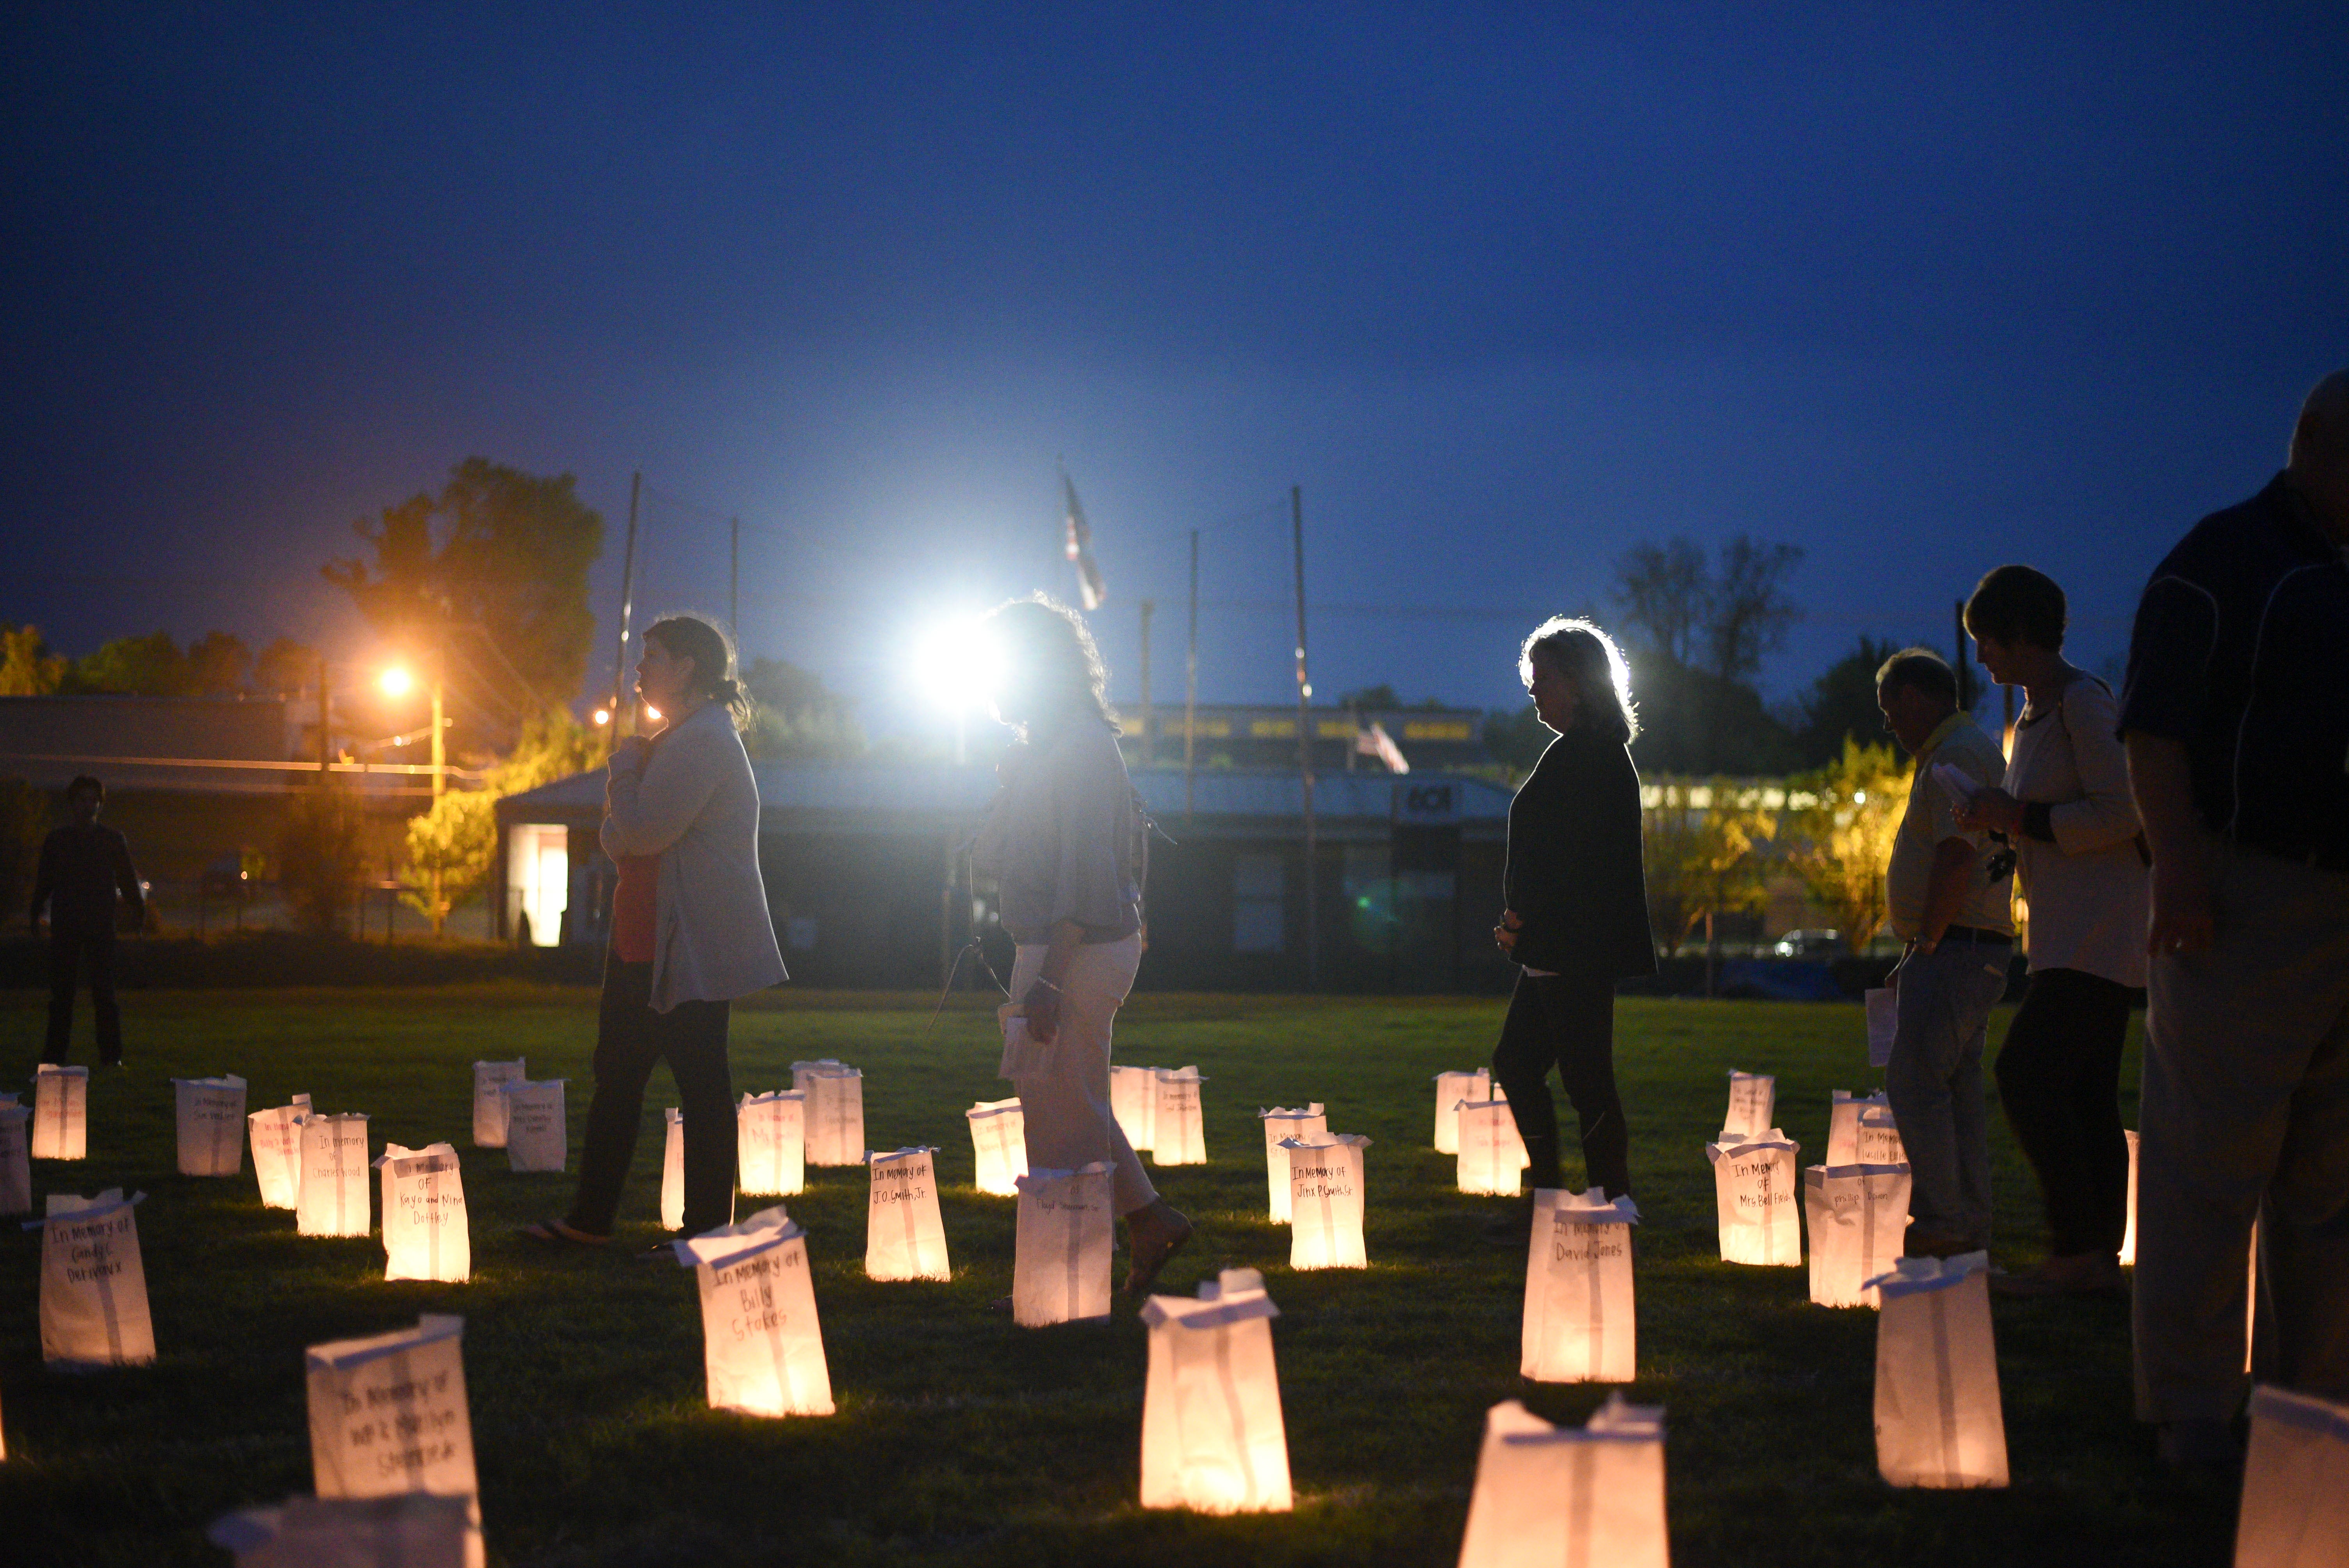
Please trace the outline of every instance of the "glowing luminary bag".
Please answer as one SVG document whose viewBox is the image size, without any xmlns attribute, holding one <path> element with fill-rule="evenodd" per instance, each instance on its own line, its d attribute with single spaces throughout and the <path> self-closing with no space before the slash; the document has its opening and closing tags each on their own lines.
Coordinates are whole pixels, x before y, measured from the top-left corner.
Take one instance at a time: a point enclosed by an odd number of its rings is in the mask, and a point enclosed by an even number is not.
<svg viewBox="0 0 2349 1568">
<path fill-rule="evenodd" d="M 806 1094 L 794 1090 L 744 1095 L 737 1108 L 739 1189 L 745 1195 L 794 1195 L 804 1190 Z"/>
<path fill-rule="evenodd" d="M 1160 1166 L 1206 1164 L 1201 1085 L 1205 1082 L 1195 1065 L 1158 1071 L 1152 1148 L 1153 1164 Z"/>
<path fill-rule="evenodd" d="M 125 1197 L 119 1187 L 88 1199 L 58 1192 L 47 1195 L 46 1217 L 22 1227 L 43 1233 L 39 1315 L 43 1357 L 48 1363 L 79 1367 L 129 1365 L 154 1361 L 156 1349 L 134 1211 L 144 1193 Z"/>
<path fill-rule="evenodd" d="M 1514 1195 L 1520 1190 L 1521 1173 L 1531 1163 L 1506 1099 L 1487 1101 L 1462 1101 L 1457 1108 L 1458 1141 L 1456 1176 L 1458 1190 L 1468 1193 Z"/>
<path fill-rule="evenodd" d="M 1665 1509 L 1662 1408 L 1628 1405 L 1618 1390 L 1580 1428 L 1553 1427 L 1511 1399 L 1489 1409 L 1459 1561 L 1461 1568 L 1666 1568 L 1671 1561 Z"/>
<path fill-rule="evenodd" d="M 460 1282 L 470 1278 L 470 1231 L 459 1157 L 452 1145 L 443 1141 L 416 1151 L 390 1143 L 376 1162 L 380 1171 L 383 1237 L 387 1254 L 386 1279 Z"/>
<path fill-rule="evenodd" d="M 241 1173 L 245 1126 L 246 1081 L 234 1074 L 198 1079 L 171 1079 L 175 1088 L 178 1173 L 199 1177 L 232 1177 Z"/>
<path fill-rule="evenodd" d="M 1016 1179 L 1028 1170 L 1024 1127 L 1024 1110 L 1018 1098 L 990 1102 L 977 1102 L 965 1113 L 970 1129 L 975 1154 L 975 1184 L 981 1193 L 1017 1197 Z"/>
<path fill-rule="evenodd" d="M 1458 1107 L 1462 1101 L 1485 1101 L 1493 1099 L 1489 1069 L 1480 1068 L 1474 1071 L 1448 1071 L 1434 1076 L 1434 1108 L 1433 1146 L 1437 1153 L 1458 1154 Z"/>
<path fill-rule="evenodd" d="M 865 1151 L 861 1070 L 829 1058 L 792 1064 L 794 1089 L 805 1093 L 805 1163 L 818 1168 L 863 1165 Z"/>
<path fill-rule="evenodd" d="M 891 1152 L 869 1152 L 868 1233 L 864 1272 L 874 1280 L 951 1279 L 951 1274 L 936 1187 L 934 1148 L 912 1147 Z"/>
<path fill-rule="evenodd" d="M 1290 1217 L 1290 1177 L 1288 1158 L 1280 1146 L 1287 1139 L 1310 1142 L 1327 1132 L 1327 1120 L 1322 1102 L 1313 1102 L 1304 1107 L 1259 1109 L 1259 1118 L 1263 1131 L 1267 1162 L 1269 1218 L 1276 1223 L 1288 1223 Z"/>
<path fill-rule="evenodd" d="M 1291 1268 L 1299 1270 L 1368 1267 L 1364 1234 L 1366 1136 L 1321 1133 L 1308 1141 L 1288 1138 L 1278 1150 L 1285 1161 L 1291 1202 Z"/>
<path fill-rule="evenodd" d="M 683 1228 L 685 1202 L 684 1178 L 684 1152 L 681 1109 L 673 1107 L 666 1109 L 662 1181 L 659 1202 L 661 1227 L 675 1232 Z"/>
<path fill-rule="evenodd" d="M 2349 1406 L 2267 1386 L 2254 1387 L 2249 1408 L 2251 1423 L 2234 1558 L 2235 1568 L 2333 1568 L 2349 1560 Z"/>
<path fill-rule="evenodd" d="M 44 1063 L 37 1067 L 35 1078 L 35 1109 L 30 1157 L 41 1160 L 79 1161 L 87 1158 L 88 1068 Z"/>
<path fill-rule="evenodd" d="M 340 1113 L 329 1116 L 309 1115 L 300 1121 L 301 1177 L 296 1205 L 297 1233 L 309 1236 L 341 1237 L 367 1235 L 372 1229 L 372 1200 L 370 1191 L 367 1116 L 361 1113 Z"/>
<path fill-rule="evenodd" d="M 704 1326 L 708 1399 L 711 1408 L 765 1417 L 832 1415 L 834 1406 L 802 1231 L 776 1205 L 740 1222 L 671 1243 L 680 1264 L 696 1269 Z"/>
<path fill-rule="evenodd" d="M 1112 1112 L 1133 1149 L 1138 1152 L 1151 1152 L 1154 1140 L 1156 1087 L 1160 1068 L 1135 1066 L 1112 1066 L 1111 1069 Z"/>
<path fill-rule="evenodd" d="M 511 1171 L 559 1174 L 567 1167 L 567 1135 L 566 1079 L 546 1080 L 509 1079 L 499 1086 L 506 1109 L 506 1148 Z"/>
<path fill-rule="evenodd" d="M 0 1216 L 30 1213 L 33 1210 L 29 1159 L 31 1109 L 12 1102 L 0 1106 Z"/>
<path fill-rule="evenodd" d="M 1269 1322 L 1278 1315 L 1256 1270 L 1232 1269 L 1199 1285 L 1196 1299 L 1153 1295 L 1140 1313 L 1151 1332 L 1143 1421 L 1140 1501 L 1144 1508 L 1179 1508 L 1211 1513 L 1288 1511 L 1293 1507 L 1285 1431 Z"/>
<path fill-rule="evenodd" d="M 1609 1201 L 1601 1188 L 1581 1193 L 1536 1189 L 1521 1333 L 1521 1376 L 1538 1382 L 1630 1382 L 1636 1377 L 1636 1314 L 1630 1227 L 1640 1221 L 1636 1206 L 1629 1195 Z"/>
<path fill-rule="evenodd" d="M 1869 1281 L 1880 1297 L 1873 1408 L 1879 1472 L 1891 1485 L 1938 1488 L 2005 1487 L 2009 1473 L 1986 1274 L 1987 1253 L 1972 1253 L 1950 1259 L 1904 1258 L 1892 1270 Z"/>
<path fill-rule="evenodd" d="M 464 1568 L 470 1529 L 469 1500 L 410 1493 L 367 1500 L 291 1497 L 277 1507 L 243 1510 L 216 1520 L 205 1532 L 208 1541 L 233 1554 L 236 1568 Z"/>
<path fill-rule="evenodd" d="M 1857 1163 L 1882 1165 L 1909 1163 L 1894 1114 L 1888 1104 L 1865 1107 L 1858 1117 L 1856 1132 Z"/>
<path fill-rule="evenodd" d="M 1810 1301 L 1824 1306 L 1878 1306 L 1878 1300 L 1866 1283 L 1891 1270 L 1903 1253 L 1911 1182 L 1908 1165 L 1810 1166 L 1804 1171 L 1804 1199 L 1808 1234 Z"/>
<path fill-rule="evenodd" d="M 1096 1161 L 1075 1171 L 1040 1169 L 1018 1178 L 1013 1306 L 1014 1321 L 1026 1327 L 1105 1317 L 1112 1312 L 1111 1281 L 1113 1228 L 1112 1176 L 1108 1165 Z"/>
<path fill-rule="evenodd" d="M 293 1211 L 297 1208 L 301 1177 L 301 1122 L 312 1110 L 310 1095 L 297 1093 L 290 1105 L 260 1109 L 248 1114 L 249 1139 L 260 1199 L 265 1208 Z"/>
<path fill-rule="evenodd" d="M 524 1057 L 507 1062 L 481 1061 L 473 1062 L 472 1141 L 476 1148 L 498 1149 L 506 1147 L 508 1105 L 502 1089 L 506 1083 L 527 1081 Z"/>
<path fill-rule="evenodd" d="M 2139 1148 L 2139 1133 L 2134 1130 L 2125 1130 L 2128 1160 L 2127 1189 L 2125 1232 L 2117 1260 L 2122 1266 L 2134 1266 L 2137 1232 L 2137 1180 Z"/>
<path fill-rule="evenodd" d="M 367 1499 L 415 1492 L 464 1500 L 468 1506 L 467 1562 L 478 1568 L 484 1556 L 479 1528 L 478 1489 L 462 1355 L 462 1316 L 427 1314 L 412 1328 L 312 1346 L 305 1352 L 315 1491 L 321 1499 Z"/>
<path fill-rule="evenodd" d="M 1872 1108 L 1889 1109 L 1889 1098 L 1882 1093 L 1868 1096 L 1856 1096 L 1845 1090 L 1834 1090 L 1831 1096 L 1830 1120 L 1826 1154 L 1822 1163 L 1830 1168 L 1878 1161 L 1863 1161 L 1859 1154 L 1859 1125 L 1862 1113 Z"/>
<path fill-rule="evenodd" d="M 1737 1142 L 1759 1138 L 1775 1127 L 1775 1076 L 1730 1071 L 1728 1075 L 1729 1097 L 1722 1131 L 1722 1142 Z"/>
<path fill-rule="evenodd" d="M 1803 1261 L 1800 1217 L 1796 1204 L 1799 1184 L 1796 1159 L 1799 1147 L 1774 1127 L 1758 1139 L 1708 1144 L 1706 1151 L 1714 1170 L 1721 1257 L 1726 1262 L 1766 1265 L 1799 1266 Z"/>
</svg>

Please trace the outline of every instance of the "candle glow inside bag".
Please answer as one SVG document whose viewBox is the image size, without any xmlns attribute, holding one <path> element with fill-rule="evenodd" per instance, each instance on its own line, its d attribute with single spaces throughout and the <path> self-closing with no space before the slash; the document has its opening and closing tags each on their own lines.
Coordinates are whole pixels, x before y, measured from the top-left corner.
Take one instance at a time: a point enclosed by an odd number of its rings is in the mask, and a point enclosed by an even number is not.
<svg viewBox="0 0 2349 1568">
<path fill-rule="evenodd" d="M 1799 1147 L 1774 1127 L 1758 1139 L 1708 1144 L 1706 1151 L 1714 1170 L 1721 1256 L 1726 1263 L 1798 1267 L 1803 1262 L 1800 1215 L 1796 1202 L 1800 1189 L 1796 1159 Z"/>
<path fill-rule="evenodd" d="M 1366 1136 L 1323 1133 L 1306 1140 L 1285 1139 L 1279 1150 L 1288 1167 L 1288 1185 L 1291 1194 L 1291 1268 L 1299 1270 L 1368 1267 L 1364 1234 Z"/>
<path fill-rule="evenodd" d="M 311 1346 L 305 1352 L 315 1491 L 321 1499 L 368 1499 L 414 1491 L 465 1500 L 469 1519 L 466 1561 L 478 1568 L 485 1556 L 479 1531 L 478 1488 L 463 1364 L 461 1316 L 426 1314 L 413 1328 Z"/>
<path fill-rule="evenodd" d="M 87 1136 L 88 1068 L 43 1063 L 36 1068 L 35 1078 L 35 1109 L 30 1157 L 36 1160 L 80 1161 L 87 1158 Z"/>
<path fill-rule="evenodd" d="M 1018 1098 L 990 1102 L 978 1101 L 965 1113 L 972 1136 L 975 1159 L 975 1184 L 980 1192 L 998 1196 L 1017 1196 L 1016 1179 L 1028 1171 L 1024 1126 L 1024 1110 Z"/>
<path fill-rule="evenodd" d="M 835 1410 L 802 1230 L 776 1205 L 741 1222 L 671 1243 L 680 1264 L 696 1269 L 704 1326 L 708 1399 L 711 1408 L 762 1417 L 831 1416 Z"/>
<path fill-rule="evenodd" d="M 1463 1101 L 1457 1108 L 1458 1147 L 1456 1171 L 1457 1190 L 1466 1193 L 1514 1195 L 1520 1190 L 1521 1173 L 1531 1162 L 1506 1099 L 1496 1099 L 1487 1101 Z"/>
<path fill-rule="evenodd" d="M 1758 1138 L 1775 1127 L 1775 1076 L 1732 1071 L 1728 1074 L 1729 1094 L 1721 1142 L 1735 1142 Z"/>
<path fill-rule="evenodd" d="M 1151 1152 L 1154 1140 L 1156 1083 L 1161 1068 L 1137 1066 L 1112 1066 L 1111 1069 L 1112 1112 L 1133 1149 L 1138 1152 Z"/>
<path fill-rule="evenodd" d="M 1276 1223 L 1288 1223 L 1290 1216 L 1290 1164 L 1281 1147 L 1284 1140 L 1311 1140 L 1327 1132 L 1327 1119 L 1321 1101 L 1297 1108 L 1259 1108 L 1267 1159 L 1269 1218 Z"/>
<path fill-rule="evenodd" d="M 264 1207 L 290 1211 L 297 1208 L 301 1176 L 301 1120 L 312 1112 L 310 1095 L 295 1094 L 290 1105 L 253 1111 L 246 1117 L 260 1200 Z"/>
<path fill-rule="evenodd" d="M 1907 1164 L 1907 1158 L 1895 1117 L 1889 1105 L 1868 1105 L 1858 1115 L 1855 1136 L 1857 1153 L 1855 1163 L 1879 1165 Z"/>
<path fill-rule="evenodd" d="M 1636 1377 L 1636 1315 L 1630 1227 L 1640 1221 L 1636 1205 L 1629 1196 L 1609 1201 L 1602 1188 L 1580 1193 L 1547 1189 L 1536 1189 L 1521 1333 L 1521 1376 L 1534 1381 L 1629 1383 Z"/>
<path fill-rule="evenodd" d="M 951 1278 L 935 1173 L 935 1149 L 913 1146 L 892 1152 L 869 1152 L 868 1233 L 865 1271 L 869 1278 L 886 1281 Z"/>
<path fill-rule="evenodd" d="M 1111 1172 L 1106 1163 L 1094 1162 L 1075 1171 L 1036 1169 L 1018 1179 L 1013 1305 L 1014 1321 L 1026 1327 L 1105 1317 L 1111 1311 L 1111 1279 L 1114 1226 Z"/>
<path fill-rule="evenodd" d="M 302 1174 L 297 1193 L 297 1233 L 309 1236 L 343 1237 L 367 1235 L 372 1230 L 372 1198 L 369 1177 L 368 1118 L 360 1112 L 322 1116 L 313 1113 L 299 1121 Z"/>
<path fill-rule="evenodd" d="M 567 1140 L 566 1079 L 508 1080 L 498 1086 L 506 1109 L 505 1146 L 511 1171 L 519 1173 L 560 1173 L 567 1168 Z"/>
<path fill-rule="evenodd" d="M 1891 1485 L 1938 1488 L 2005 1487 L 2010 1480 L 1987 1284 L 1987 1253 L 1972 1253 L 1948 1259 L 1902 1258 L 1892 1270 L 1869 1282 L 1880 1297 L 1875 1381 L 1875 1426 L 1879 1472 Z"/>
<path fill-rule="evenodd" d="M 1662 1408 L 1628 1405 L 1617 1390 L 1581 1428 L 1553 1427 L 1513 1399 L 1490 1408 L 1459 1560 L 1460 1568 L 1669 1568 L 1671 1559 L 1665 1507 Z"/>
<path fill-rule="evenodd" d="M 795 1195 L 804 1190 L 806 1094 L 793 1090 L 743 1096 L 737 1109 L 739 1188 L 746 1195 Z"/>
<path fill-rule="evenodd" d="M 2137 1179 L 2139 1147 L 2139 1134 L 2132 1129 L 2125 1131 L 2128 1160 L 2127 1189 L 2125 1232 L 2117 1260 L 2122 1266 L 2133 1267 L 2136 1260 L 2137 1223 Z"/>
<path fill-rule="evenodd" d="M 1889 1110 L 1889 1097 L 1882 1093 L 1859 1097 L 1844 1090 L 1834 1090 L 1831 1096 L 1830 1122 L 1824 1165 L 1830 1167 L 1875 1162 L 1860 1159 L 1858 1144 L 1859 1119 L 1863 1112 L 1872 1107 Z"/>
<path fill-rule="evenodd" d="M 2349 1560 L 2349 1406 L 2264 1385 L 2253 1388 L 2249 1406 L 2250 1429 L 2233 1563 L 2236 1568 L 2333 1568 Z"/>
<path fill-rule="evenodd" d="M 173 1078 L 176 1105 L 178 1171 L 181 1175 L 200 1177 L 233 1177 L 241 1172 L 245 1130 L 246 1081 L 233 1074 L 198 1079 Z"/>
<path fill-rule="evenodd" d="M 863 1165 L 865 1150 L 861 1070 L 830 1058 L 792 1063 L 793 1088 L 805 1094 L 805 1163 L 818 1168 Z"/>
<path fill-rule="evenodd" d="M 1805 1213 L 1809 1233 L 1809 1295 L 1815 1305 L 1878 1307 L 1879 1302 L 1867 1282 L 1891 1270 L 1903 1253 L 1910 1190 L 1910 1168 L 1904 1165 L 1811 1166 L 1804 1171 Z"/>
<path fill-rule="evenodd" d="M 1437 1153 L 1458 1154 L 1458 1106 L 1463 1100 L 1482 1101 L 1493 1099 L 1489 1069 L 1480 1068 L 1474 1071 L 1448 1071 L 1434 1076 L 1434 1112 L 1432 1145 Z"/>
<path fill-rule="evenodd" d="M 81 1367 L 145 1364 L 156 1359 L 155 1342 L 135 1217 L 143 1192 L 126 1199 L 119 1187 L 88 1199 L 62 1193 L 48 1194 L 45 1219 L 26 1222 L 23 1229 L 43 1232 L 38 1308 L 43 1357 L 47 1363 Z"/>
<path fill-rule="evenodd" d="M 460 1282 L 470 1279 L 470 1231 L 459 1156 L 451 1143 L 440 1142 L 418 1150 L 389 1143 L 376 1163 L 381 1173 L 384 1245 L 387 1253 L 386 1279 Z"/>
<path fill-rule="evenodd" d="M 1158 1071 L 1152 1149 L 1153 1164 L 1160 1166 L 1195 1165 L 1206 1163 L 1201 1087 L 1205 1082 L 1195 1065 Z"/>
<path fill-rule="evenodd" d="M 1143 1508 L 1183 1508 L 1203 1512 L 1286 1511 L 1293 1507 L 1284 1423 L 1269 1322 L 1278 1315 L 1256 1270 L 1232 1269 L 1199 1285 L 1196 1299 L 1153 1295 L 1141 1311 L 1151 1335 L 1143 1418 L 1140 1502 Z"/>
<path fill-rule="evenodd" d="M 518 1058 L 509 1062 L 481 1061 L 473 1062 L 472 1141 L 476 1148 L 502 1149 L 507 1144 L 507 1102 L 502 1089 L 506 1083 L 526 1081 L 525 1058 Z"/>
</svg>

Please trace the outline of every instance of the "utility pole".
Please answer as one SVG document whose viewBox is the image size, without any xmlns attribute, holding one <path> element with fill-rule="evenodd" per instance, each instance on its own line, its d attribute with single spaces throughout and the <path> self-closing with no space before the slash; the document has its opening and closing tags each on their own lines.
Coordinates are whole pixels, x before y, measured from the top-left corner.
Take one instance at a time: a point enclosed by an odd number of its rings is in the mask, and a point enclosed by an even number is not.
<svg viewBox="0 0 2349 1568">
<path fill-rule="evenodd" d="M 1185 814 L 1186 832 L 1191 826 L 1194 806 L 1194 774 L 1195 756 L 1199 583 L 1199 530 L 1190 531 L 1189 584 L 1184 748 L 1185 789 Z"/>
<path fill-rule="evenodd" d="M 328 666 L 323 654 L 318 660 L 317 745 L 320 786 L 323 790 L 330 782 L 331 747 L 330 742 L 330 701 Z"/>
<path fill-rule="evenodd" d="M 739 654 L 740 639 L 739 615 L 739 549 L 740 520 L 736 518 L 730 520 L 730 585 L 728 634 L 735 641 Z"/>
<path fill-rule="evenodd" d="M 608 710 L 615 738 L 621 734 L 625 711 L 621 701 L 626 683 L 626 654 L 628 642 L 633 593 L 633 579 L 641 483 L 641 472 L 632 473 L 631 490 L 614 680 Z"/>
<path fill-rule="evenodd" d="M 445 642 L 434 649 L 430 692 L 431 705 L 431 794 L 435 810 L 445 793 L 447 773 L 445 735 Z M 432 870 L 430 892 L 432 934 L 436 939 L 444 934 L 446 913 L 442 868 L 436 862 Z"/>
<path fill-rule="evenodd" d="M 1312 693 L 1309 674 L 1301 500 L 1301 487 L 1292 485 L 1291 494 L 1297 616 L 1296 661 L 1299 761 L 1305 841 L 1304 895 L 1305 903 L 1306 974 L 1308 989 L 1318 989 L 1318 926 L 1317 841 L 1309 705 Z"/>
<path fill-rule="evenodd" d="M 1152 624 L 1155 602 L 1145 598 L 1139 602 L 1141 644 L 1139 663 L 1142 716 L 1140 753 L 1142 767 L 1148 768 L 1154 764 L 1154 713 L 1152 698 Z"/>
</svg>

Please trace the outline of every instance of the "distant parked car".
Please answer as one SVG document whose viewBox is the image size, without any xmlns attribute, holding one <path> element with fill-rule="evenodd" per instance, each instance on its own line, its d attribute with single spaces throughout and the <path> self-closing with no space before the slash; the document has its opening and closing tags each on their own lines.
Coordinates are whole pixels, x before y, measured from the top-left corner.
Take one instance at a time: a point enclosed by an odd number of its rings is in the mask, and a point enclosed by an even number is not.
<svg viewBox="0 0 2349 1568">
<path fill-rule="evenodd" d="M 242 851 L 229 851 L 214 858 L 206 863 L 200 875 L 201 892 L 207 897 L 233 897 L 247 890 L 250 883 Z"/>
<path fill-rule="evenodd" d="M 1823 959 L 1835 956 L 1844 952 L 1845 944 L 1839 931 L 1831 929 L 1797 929 L 1787 933 L 1774 945 L 1773 954 L 1781 958 Z"/>
</svg>

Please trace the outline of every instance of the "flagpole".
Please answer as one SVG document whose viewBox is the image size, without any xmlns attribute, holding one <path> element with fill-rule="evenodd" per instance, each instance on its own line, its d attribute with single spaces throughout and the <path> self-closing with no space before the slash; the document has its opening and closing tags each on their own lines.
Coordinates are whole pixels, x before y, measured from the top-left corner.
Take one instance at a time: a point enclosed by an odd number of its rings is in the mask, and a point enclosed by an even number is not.
<svg viewBox="0 0 2349 1568">
<path fill-rule="evenodd" d="M 1311 692 L 1309 672 L 1300 486 L 1291 486 L 1292 532 L 1297 609 L 1296 667 L 1298 692 L 1299 760 L 1305 843 L 1304 892 L 1305 906 L 1306 977 L 1309 990 L 1318 988 L 1317 839 L 1309 706 Z"/>
<path fill-rule="evenodd" d="M 1190 530 L 1190 562 L 1185 718 L 1184 762 L 1185 803 L 1185 813 L 1186 832 L 1191 825 L 1194 808 L 1194 774 L 1195 749 L 1195 716 L 1197 695 L 1198 590 L 1199 583 L 1199 530 Z"/>
<path fill-rule="evenodd" d="M 609 708 L 613 736 L 623 734 L 623 693 L 626 683 L 626 659 L 633 600 L 633 585 L 641 480 L 641 471 L 632 473 L 631 490 L 615 671 Z"/>
</svg>

